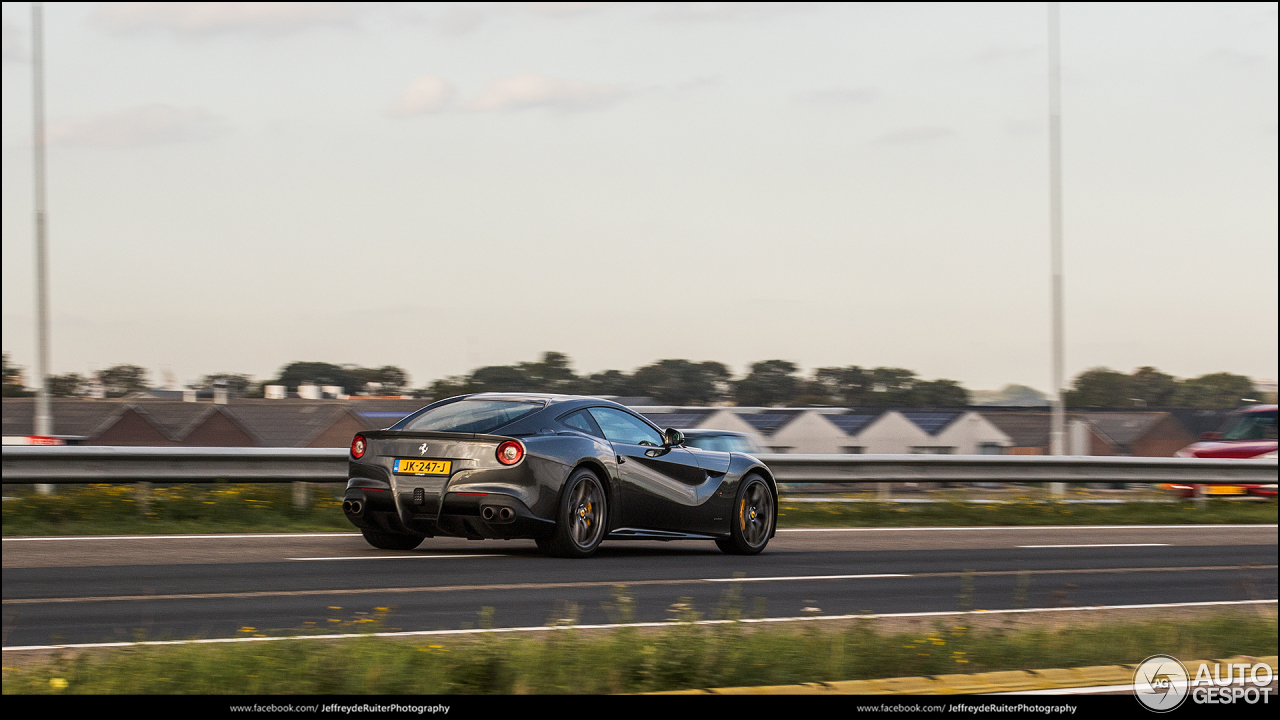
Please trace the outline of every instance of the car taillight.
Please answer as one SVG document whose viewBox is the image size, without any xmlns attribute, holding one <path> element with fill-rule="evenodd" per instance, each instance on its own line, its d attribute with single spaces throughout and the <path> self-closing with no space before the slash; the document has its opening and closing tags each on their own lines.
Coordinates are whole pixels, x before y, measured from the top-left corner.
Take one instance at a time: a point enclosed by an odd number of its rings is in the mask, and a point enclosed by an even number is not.
<svg viewBox="0 0 1280 720">
<path fill-rule="evenodd" d="M 366 439 L 361 435 L 357 435 L 353 440 L 351 446 L 351 454 L 353 458 L 358 459 L 362 458 L 366 451 L 367 447 Z"/>
<path fill-rule="evenodd" d="M 496 455 L 499 462 L 504 465 L 514 465 L 520 462 L 526 452 L 523 446 L 519 441 L 512 440 L 504 442 L 498 446 Z"/>
</svg>

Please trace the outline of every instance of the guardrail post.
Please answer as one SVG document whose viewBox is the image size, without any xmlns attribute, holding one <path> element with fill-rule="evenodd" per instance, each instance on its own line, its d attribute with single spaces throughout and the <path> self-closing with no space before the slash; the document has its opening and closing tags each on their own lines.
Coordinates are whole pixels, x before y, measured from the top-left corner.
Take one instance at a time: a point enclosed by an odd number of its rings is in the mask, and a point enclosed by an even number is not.
<svg viewBox="0 0 1280 720">
<path fill-rule="evenodd" d="M 309 487 L 308 483 L 299 481 L 292 483 L 292 494 L 293 506 L 298 509 L 305 509 L 309 503 Z"/>
<path fill-rule="evenodd" d="M 1061 482 L 1053 482 L 1049 484 L 1051 496 L 1057 498 L 1065 495 L 1066 489 L 1066 484 Z"/>
<path fill-rule="evenodd" d="M 44 495 L 55 495 L 55 485 L 49 484 L 36 484 L 35 487 L 37 494 Z"/>
<path fill-rule="evenodd" d="M 890 493 L 891 483 L 882 482 L 877 484 L 877 500 L 880 502 L 888 502 L 890 498 Z"/>
<path fill-rule="evenodd" d="M 151 508 L 151 482 L 141 481 L 135 484 L 136 498 L 140 516 L 146 516 Z"/>
</svg>

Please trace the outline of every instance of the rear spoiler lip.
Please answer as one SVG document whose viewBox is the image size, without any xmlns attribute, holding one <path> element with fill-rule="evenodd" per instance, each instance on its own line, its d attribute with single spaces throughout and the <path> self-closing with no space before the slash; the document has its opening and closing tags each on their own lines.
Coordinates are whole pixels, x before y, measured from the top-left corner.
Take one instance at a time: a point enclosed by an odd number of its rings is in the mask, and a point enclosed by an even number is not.
<svg viewBox="0 0 1280 720">
<path fill-rule="evenodd" d="M 461 441 L 476 441 L 501 443 L 515 438 L 506 436 L 485 434 L 431 431 L 407 431 L 385 430 L 375 430 L 358 433 L 368 439 L 388 440 L 393 439 L 427 439 Z"/>
</svg>

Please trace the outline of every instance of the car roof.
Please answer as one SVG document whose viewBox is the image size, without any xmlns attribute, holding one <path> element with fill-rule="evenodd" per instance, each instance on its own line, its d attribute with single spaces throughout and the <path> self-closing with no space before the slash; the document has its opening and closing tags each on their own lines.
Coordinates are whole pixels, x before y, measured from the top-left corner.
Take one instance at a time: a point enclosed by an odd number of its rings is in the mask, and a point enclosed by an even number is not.
<svg viewBox="0 0 1280 720">
<path fill-rule="evenodd" d="M 643 417 L 639 412 L 618 403 L 602 398 L 591 396 L 545 393 L 492 392 L 488 393 L 476 393 L 456 398 L 459 399 L 525 400 L 539 400 L 547 402 L 544 410 L 554 408 L 563 411 L 573 410 L 580 407 L 599 406 L 610 407 L 624 410 L 636 416 Z"/>
</svg>

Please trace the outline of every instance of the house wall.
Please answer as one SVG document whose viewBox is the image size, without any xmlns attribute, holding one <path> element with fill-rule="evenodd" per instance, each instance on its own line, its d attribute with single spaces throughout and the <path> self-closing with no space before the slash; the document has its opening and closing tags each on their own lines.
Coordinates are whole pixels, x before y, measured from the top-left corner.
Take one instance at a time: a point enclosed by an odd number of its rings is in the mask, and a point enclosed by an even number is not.
<svg viewBox="0 0 1280 720">
<path fill-rule="evenodd" d="M 1174 457 L 1177 451 L 1198 440 L 1189 433 L 1177 419 L 1171 414 L 1167 414 L 1131 445 L 1133 455 L 1147 457 Z"/>
<path fill-rule="evenodd" d="M 937 445 L 936 438 L 929 435 L 897 411 L 886 411 L 868 425 L 858 434 L 849 438 L 845 445 L 865 447 L 864 454 L 909 454 L 912 447 Z"/>
<path fill-rule="evenodd" d="M 174 446 L 179 445 L 168 437 L 143 416 L 134 409 L 130 408 L 123 411 L 116 421 L 85 443 L 91 445 L 136 446 Z"/>
<path fill-rule="evenodd" d="M 213 447 L 253 447 L 259 444 L 255 438 L 244 430 L 239 424 L 221 412 L 212 412 L 201 423 L 187 434 L 181 441 L 182 446 Z"/>
<path fill-rule="evenodd" d="M 800 414 L 770 436 L 767 445 L 791 447 L 788 452 L 796 454 L 820 454 L 845 453 L 845 446 L 858 445 L 847 435 L 818 412 L 805 412 Z"/>
<path fill-rule="evenodd" d="M 994 443 L 1003 448 L 1013 445 L 1011 438 L 976 412 L 967 412 L 953 422 L 932 438 L 935 446 L 951 446 L 956 448 L 953 454 L 980 454 L 983 443 Z"/>
</svg>

